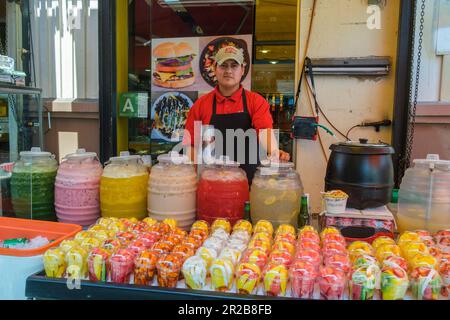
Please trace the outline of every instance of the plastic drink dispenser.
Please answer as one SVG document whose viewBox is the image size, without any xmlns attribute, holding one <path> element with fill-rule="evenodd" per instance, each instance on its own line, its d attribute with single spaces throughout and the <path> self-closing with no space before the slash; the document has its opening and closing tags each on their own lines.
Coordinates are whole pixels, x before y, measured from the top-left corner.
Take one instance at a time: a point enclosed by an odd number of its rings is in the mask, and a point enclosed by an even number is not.
<svg viewBox="0 0 450 320">
<path fill-rule="evenodd" d="M 11 194 L 13 209 L 17 218 L 52 221 L 56 221 L 54 202 L 54 189 L 55 179 L 58 167 L 55 156 L 48 152 L 42 152 L 40 148 L 32 148 L 31 151 L 25 151 L 20 153 L 20 159 L 16 163 L 14 167 L 11 179 Z"/>
<path fill-rule="evenodd" d="M 298 216 L 300 212 L 300 201 L 303 193 L 303 189 L 299 174 L 295 171 L 293 163 L 271 163 L 264 166 L 259 167 L 255 175 L 251 188 L 250 200 L 251 204 L 251 217 L 254 224 L 260 220 L 269 220 L 276 228 L 281 224 L 291 224 L 297 227 L 298 221 Z"/>
<path fill-rule="evenodd" d="M 214 164 L 206 166 L 201 175 L 197 195 L 197 218 L 201 220 L 205 220 L 210 223 L 219 218 L 227 219 L 233 224 L 244 217 L 245 202 L 249 200 L 249 190 L 247 177 L 245 171 L 239 168 L 239 163 L 231 161 L 225 156 L 220 159 L 214 161 Z"/>
<path fill-rule="evenodd" d="M 412 168 L 407 170 L 400 186 L 398 201 L 398 212 L 397 216 L 400 231 L 423 229 L 435 232 L 450 228 L 450 161 L 440 160 L 438 155 L 428 155 L 427 159 L 416 159 Z"/>
<path fill-rule="evenodd" d="M 120 156 L 111 158 L 107 163 L 104 169 L 100 185 L 100 195 L 101 215 L 104 217 L 133 218 L 142 219 L 147 216 L 147 188 L 149 175 L 147 169 L 143 164 L 141 157 L 136 155 L 130 155 L 129 152 L 121 152 Z"/>
<path fill-rule="evenodd" d="M 196 214 L 197 175 L 193 166 L 188 157 L 179 155 L 178 153 L 172 152 L 171 153 L 159 156 L 158 163 L 152 168 L 149 181 L 148 190 L 148 212 L 150 217 L 160 221 L 167 219 L 174 219 L 178 221 L 178 226 L 184 229 L 189 229 L 191 225 L 195 222 Z"/>
<path fill-rule="evenodd" d="M 103 168 L 98 159 L 96 153 L 86 152 L 86 149 L 79 149 L 76 153 L 67 155 L 61 162 L 56 178 L 55 189 L 55 208 L 59 222 L 78 224 L 84 226 L 88 226 L 95 223 L 100 215 L 100 180 L 103 172 Z"/>
</svg>

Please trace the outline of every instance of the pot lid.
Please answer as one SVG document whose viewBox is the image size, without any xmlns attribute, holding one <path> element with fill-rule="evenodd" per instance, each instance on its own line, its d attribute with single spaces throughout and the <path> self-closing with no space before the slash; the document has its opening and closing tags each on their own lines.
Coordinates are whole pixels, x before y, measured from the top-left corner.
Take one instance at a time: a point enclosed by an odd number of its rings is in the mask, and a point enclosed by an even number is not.
<svg viewBox="0 0 450 320">
<path fill-rule="evenodd" d="M 343 153 L 360 154 L 394 154 L 395 152 L 392 146 L 381 142 L 377 143 L 369 143 L 368 139 L 359 139 L 359 141 L 350 141 L 334 144 L 330 146 L 330 150 L 337 152 Z"/>
<path fill-rule="evenodd" d="M 121 153 L 120 151 L 120 156 L 116 157 L 114 157 L 110 158 L 110 161 L 119 161 L 136 160 L 141 160 L 141 156 L 137 155 L 130 155 L 130 152 L 126 151 L 122 151 Z"/>
<path fill-rule="evenodd" d="M 171 163 L 177 165 L 186 164 L 190 164 L 191 162 L 188 156 L 184 155 L 181 155 L 177 152 L 172 151 L 167 154 L 165 154 L 158 156 L 157 160 L 161 163 Z"/>
<path fill-rule="evenodd" d="M 33 158 L 36 157 L 50 157 L 53 155 L 49 152 L 43 152 L 40 147 L 35 147 L 31 148 L 31 151 L 24 151 L 20 152 L 20 156 L 23 157 Z"/>
<path fill-rule="evenodd" d="M 93 158 L 97 157 L 97 154 L 94 152 L 86 152 L 86 149 L 78 149 L 75 153 L 67 155 L 66 156 L 65 158 L 68 159 L 73 159 L 80 160 L 84 159 Z"/>
</svg>

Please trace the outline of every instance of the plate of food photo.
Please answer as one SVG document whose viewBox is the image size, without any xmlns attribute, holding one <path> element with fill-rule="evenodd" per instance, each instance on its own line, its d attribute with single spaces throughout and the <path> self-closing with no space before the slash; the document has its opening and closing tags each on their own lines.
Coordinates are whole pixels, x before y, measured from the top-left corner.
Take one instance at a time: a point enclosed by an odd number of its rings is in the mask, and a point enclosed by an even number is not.
<svg viewBox="0 0 450 320">
<path fill-rule="evenodd" d="M 156 99 L 152 106 L 152 118 L 154 122 L 152 134 L 153 138 L 158 139 L 162 139 L 166 141 L 173 142 L 179 141 L 181 140 L 188 114 L 193 104 L 192 99 L 186 95 L 180 92 L 166 92 Z"/>
<path fill-rule="evenodd" d="M 222 37 L 214 40 L 209 43 L 203 50 L 200 56 L 200 60 L 199 65 L 201 75 L 203 78 L 210 86 L 215 87 L 217 84 L 217 79 L 215 73 L 214 62 L 215 62 L 214 58 L 217 53 L 221 48 L 229 46 L 233 46 L 243 50 L 245 65 L 245 72 L 243 78 L 244 80 L 249 72 L 251 63 L 250 62 L 250 57 L 247 46 L 247 43 L 243 40 L 230 37 Z"/>
</svg>

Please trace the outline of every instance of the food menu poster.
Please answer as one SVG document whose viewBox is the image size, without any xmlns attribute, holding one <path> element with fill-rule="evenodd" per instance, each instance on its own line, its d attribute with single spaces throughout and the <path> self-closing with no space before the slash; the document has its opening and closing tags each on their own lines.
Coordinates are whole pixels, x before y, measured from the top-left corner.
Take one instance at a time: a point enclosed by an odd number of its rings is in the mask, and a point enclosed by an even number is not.
<svg viewBox="0 0 450 320">
<path fill-rule="evenodd" d="M 152 133 L 152 139 L 159 139 L 169 142 L 178 142 L 182 140 L 182 134 L 189 110 L 199 97 L 213 90 L 216 85 L 216 81 L 214 66 L 214 57 L 220 48 L 227 46 L 235 46 L 243 51 L 246 67 L 242 83 L 244 89 L 251 90 L 251 79 L 253 35 L 237 35 L 234 36 L 196 37 L 184 38 L 152 39 L 152 78 L 151 82 L 152 102 L 151 115 L 154 122 Z"/>
</svg>

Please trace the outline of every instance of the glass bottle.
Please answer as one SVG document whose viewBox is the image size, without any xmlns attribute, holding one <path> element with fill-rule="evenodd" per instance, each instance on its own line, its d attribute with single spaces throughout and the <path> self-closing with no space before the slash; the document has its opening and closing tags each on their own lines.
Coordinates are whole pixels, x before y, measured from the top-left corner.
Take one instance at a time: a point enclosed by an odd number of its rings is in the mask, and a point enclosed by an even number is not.
<svg viewBox="0 0 450 320">
<path fill-rule="evenodd" d="M 244 220 L 246 220 L 250 222 L 251 222 L 250 207 L 250 201 L 246 201 L 245 203 L 244 216 Z"/>
<path fill-rule="evenodd" d="M 310 225 L 311 221 L 310 220 L 309 210 L 308 203 L 308 197 L 307 195 L 303 195 L 301 198 L 301 207 L 299 216 L 298 221 L 298 226 L 300 229 L 307 225 Z"/>
</svg>

